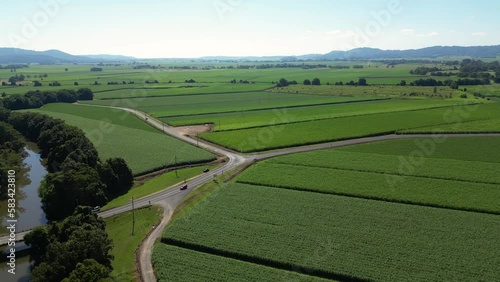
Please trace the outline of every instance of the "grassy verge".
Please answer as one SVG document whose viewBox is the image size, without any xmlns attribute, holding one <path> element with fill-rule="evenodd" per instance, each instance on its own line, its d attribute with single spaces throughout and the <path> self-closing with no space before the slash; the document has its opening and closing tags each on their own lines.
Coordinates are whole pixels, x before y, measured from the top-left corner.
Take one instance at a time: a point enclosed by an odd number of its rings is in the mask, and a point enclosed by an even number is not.
<svg viewBox="0 0 500 282">
<path fill-rule="evenodd" d="M 233 169 L 222 174 L 215 178 L 210 182 L 208 182 L 193 191 L 178 204 L 172 216 L 171 222 L 175 221 L 176 219 L 181 218 L 191 208 L 217 190 L 223 183 L 232 178 L 233 175 L 243 168 L 242 166 Z"/>
<path fill-rule="evenodd" d="M 182 181 L 186 180 L 202 173 L 204 168 L 212 169 L 217 166 L 204 166 L 202 167 L 196 167 L 177 170 L 177 172 L 173 171 L 168 172 L 147 181 L 143 184 L 139 186 L 133 188 L 126 194 L 120 196 L 110 201 L 107 205 L 103 207 L 103 210 L 114 208 L 125 204 L 130 201 L 131 197 L 138 199 L 151 194 L 155 193 Z"/>
<path fill-rule="evenodd" d="M 163 211 L 161 207 L 152 206 L 146 208 L 135 210 L 135 227 L 133 236 L 132 234 L 132 212 L 125 213 L 106 219 L 106 230 L 109 236 L 113 241 L 114 245 L 112 252 L 114 259 L 112 263 L 113 269 L 110 281 L 136 281 L 135 270 L 135 258 L 134 254 L 136 249 L 149 232 L 153 226 L 161 219 Z"/>
</svg>

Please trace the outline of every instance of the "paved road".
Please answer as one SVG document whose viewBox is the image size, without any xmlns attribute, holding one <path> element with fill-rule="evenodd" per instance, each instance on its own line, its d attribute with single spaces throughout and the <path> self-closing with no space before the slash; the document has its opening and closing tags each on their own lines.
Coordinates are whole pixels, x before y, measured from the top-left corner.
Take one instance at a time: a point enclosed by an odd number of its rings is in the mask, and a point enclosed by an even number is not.
<svg viewBox="0 0 500 282">
<path fill-rule="evenodd" d="M 207 150 L 212 152 L 220 156 L 225 156 L 229 159 L 225 164 L 218 168 L 209 172 L 198 176 L 187 181 L 188 189 L 183 191 L 177 189 L 167 189 L 134 201 L 135 208 L 138 208 L 150 205 L 161 205 L 164 209 L 164 218 L 160 224 L 141 245 L 139 262 L 143 281 L 156 281 L 151 262 L 151 250 L 155 240 L 161 236 L 162 231 L 170 219 L 172 213 L 180 201 L 186 197 L 192 190 L 212 180 L 214 176 L 231 170 L 237 167 L 248 163 L 278 156 L 302 152 L 346 146 L 387 140 L 417 138 L 432 138 L 437 136 L 432 134 L 410 135 L 391 135 L 361 138 L 290 148 L 249 155 L 243 155 L 200 140 L 196 140 L 186 136 L 181 135 L 171 127 L 160 122 L 145 113 L 133 109 L 121 108 L 117 108 L 129 112 L 144 120 L 154 127 L 167 134 L 183 141 Z M 132 203 L 101 212 L 99 216 L 105 218 L 109 217 L 132 210 Z M 441 134 L 440 137 L 491 136 L 500 136 L 500 134 Z M 30 231 L 17 234 L 17 240 L 21 242 L 25 234 Z M 0 238 L 0 244 L 6 244 L 9 238 L 7 236 Z"/>
</svg>

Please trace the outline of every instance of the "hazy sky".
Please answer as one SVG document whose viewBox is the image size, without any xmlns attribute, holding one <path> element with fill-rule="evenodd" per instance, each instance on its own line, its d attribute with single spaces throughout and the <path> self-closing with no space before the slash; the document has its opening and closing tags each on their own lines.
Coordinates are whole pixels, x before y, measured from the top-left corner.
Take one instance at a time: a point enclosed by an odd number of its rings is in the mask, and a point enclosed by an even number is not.
<svg viewBox="0 0 500 282">
<path fill-rule="evenodd" d="M 285 0 L 122 0 L 0 0 L 2 14 L 0 22 L 0 46 L 39 50 L 57 49 L 73 54 L 119 54 L 140 57 L 195 57 L 211 55 L 296 55 L 314 53 L 326 53 L 333 50 L 346 50 L 358 47 L 372 47 L 386 49 L 408 49 L 439 45 L 500 45 L 500 16 L 500 1 L 490 0 L 461 1 L 439 0 L 312 0 L 305 1 Z"/>
</svg>

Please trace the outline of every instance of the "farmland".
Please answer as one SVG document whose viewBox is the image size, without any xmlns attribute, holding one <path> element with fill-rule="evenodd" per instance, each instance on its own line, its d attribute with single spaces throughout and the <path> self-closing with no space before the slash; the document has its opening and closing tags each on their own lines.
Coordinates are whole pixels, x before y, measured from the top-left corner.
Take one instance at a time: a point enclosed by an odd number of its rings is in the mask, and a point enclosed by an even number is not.
<svg viewBox="0 0 500 282">
<path fill-rule="evenodd" d="M 495 117 L 499 108 L 497 104 L 485 104 L 487 105 L 459 106 L 450 108 L 418 110 L 393 113 L 383 113 L 368 115 L 302 122 L 278 125 L 269 125 L 265 127 L 206 133 L 199 135 L 204 139 L 241 152 L 253 152 L 302 145 L 312 144 L 345 139 L 376 135 L 391 134 L 406 129 L 447 124 L 457 126 L 465 121 L 484 120 Z"/>
<path fill-rule="evenodd" d="M 382 99 L 363 102 L 351 102 L 314 106 L 305 106 L 276 110 L 278 109 L 225 113 L 189 115 L 191 116 L 165 117 L 160 120 L 175 126 L 183 125 L 214 123 L 214 131 L 221 131 L 266 126 L 270 124 L 298 122 L 341 117 L 362 115 L 387 112 L 394 112 L 443 107 L 462 104 L 462 101 L 450 100 L 398 100 L 394 99 L 388 100 Z"/>
<path fill-rule="evenodd" d="M 243 175 L 238 178 L 237 182 L 242 183 L 332 194 L 388 201 L 485 212 L 500 214 L 500 204 L 497 200 L 500 196 L 499 179 L 496 175 L 500 169 L 498 164 L 427 159 L 419 160 L 427 165 L 417 171 L 408 175 L 406 170 L 411 172 L 414 168 L 409 164 L 408 168 L 398 157 L 380 157 L 376 155 L 362 154 L 341 154 L 325 161 L 306 161 L 315 156 L 306 154 L 294 161 L 282 163 L 266 162 L 258 164 Z M 311 181 L 311 179 L 322 179 L 322 181 Z M 466 177 L 458 174 L 467 172 Z M 336 165 L 345 160 L 349 162 Z M 305 164 L 301 164 L 303 159 Z"/>
<path fill-rule="evenodd" d="M 269 92 L 245 92 L 241 93 L 208 94 L 202 95 L 186 95 L 162 97 L 120 99 L 102 100 L 86 101 L 85 103 L 97 105 L 124 107 L 131 107 L 139 109 L 157 117 L 161 117 L 210 113 L 239 112 L 251 110 L 281 108 L 307 105 L 330 104 L 352 101 L 366 100 L 366 98 L 360 97 L 339 97 L 317 96 L 298 94 L 273 94 Z"/>
<path fill-rule="evenodd" d="M 186 249 L 164 244 L 156 244 L 153 254 L 153 262 L 157 270 L 156 276 L 159 281 L 200 281 L 204 280 L 217 281 L 281 281 L 285 280 L 302 281 L 331 281 L 294 272 L 272 268 L 238 260 L 218 256 Z M 196 257 L 196 261 L 193 261 L 193 257 Z"/>
<path fill-rule="evenodd" d="M 121 157 L 125 159 L 132 170 L 136 175 L 166 167 L 183 164 L 205 162 L 214 160 L 215 156 L 205 151 L 165 135 L 149 126 L 132 115 L 124 111 L 113 109 L 86 106 L 82 105 L 59 104 L 51 104 L 35 111 L 50 115 L 64 120 L 69 124 L 81 128 L 96 147 L 102 159 L 114 157 Z"/>
<path fill-rule="evenodd" d="M 207 198 L 203 211 L 189 217 L 189 221 L 178 220 L 166 229 L 162 243 L 280 268 L 285 268 L 316 276 L 341 279 L 353 278 L 377 280 L 403 280 L 410 276 L 416 280 L 442 279 L 453 280 L 471 277 L 487 280 L 493 279 L 499 275 L 498 269 L 499 257 L 491 254 L 491 246 L 498 244 L 499 220 L 497 216 L 352 198 L 242 184 L 230 184 Z M 162 271 L 166 273 L 170 270 L 167 265 Z"/>
<path fill-rule="evenodd" d="M 228 183 L 222 183 L 224 171 L 213 172 L 213 179 L 185 198 L 159 242 L 155 245 L 152 258 L 158 281 L 321 281 L 321 280 L 351 280 L 401 281 L 410 279 L 419 281 L 497 280 L 500 257 L 493 251 L 500 242 L 500 137 L 435 137 L 387 141 L 289 155 L 263 160 L 257 154 L 252 165 Z M 387 134 L 429 133 L 429 132 L 461 133 L 500 132 L 498 82 L 486 86 L 459 85 L 456 90 L 449 86 L 414 86 L 415 79 L 434 79 L 441 82 L 460 78 L 455 74 L 447 76 L 414 75 L 409 71 L 424 66 L 440 68 L 448 73 L 460 65 L 343 61 L 298 63 L 294 66 L 266 67 L 267 62 L 191 62 L 150 61 L 101 65 L 102 71 L 89 71 L 98 65 L 31 65 L 17 73 L 31 76 L 19 86 L 0 86 L 5 95 L 22 94 L 29 90 L 75 89 L 88 86 L 94 91 L 94 100 L 78 102 L 86 105 L 50 104 L 36 110 L 62 119 L 82 129 L 96 146 L 102 158 L 124 157 L 136 176 L 174 165 L 208 162 L 216 157 L 212 154 L 165 135 L 127 112 L 109 106 L 136 109 L 170 126 L 205 124 L 210 131 L 197 135 L 209 142 L 246 154 L 305 145 Z M 139 198 L 201 173 L 200 168 L 190 168 L 173 173 L 171 171 L 130 190 L 111 202 L 103 210 L 126 204 L 131 197 Z M 128 243 L 127 253 L 137 244 L 126 235 L 126 219 L 115 219 L 124 226 L 115 228 L 117 241 Z M 129 280 L 131 265 L 118 267 L 113 274 L 115 278 Z M 255 157 L 235 154 L 234 163 L 247 164 Z M 116 263 L 124 266 L 126 254 L 115 247 Z M 369 85 L 346 85 L 364 77 Z M 0 68 L 0 77 L 4 79 L 14 74 Z M 305 85 L 305 79 L 321 81 L 321 85 Z M 59 88 L 47 84 L 56 80 L 62 84 Z M 232 172 L 237 171 L 236 164 L 227 163 Z M 32 85 L 36 77 L 44 86 Z M 281 86 L 282 78 L 293 84 Z"/>
</svg>

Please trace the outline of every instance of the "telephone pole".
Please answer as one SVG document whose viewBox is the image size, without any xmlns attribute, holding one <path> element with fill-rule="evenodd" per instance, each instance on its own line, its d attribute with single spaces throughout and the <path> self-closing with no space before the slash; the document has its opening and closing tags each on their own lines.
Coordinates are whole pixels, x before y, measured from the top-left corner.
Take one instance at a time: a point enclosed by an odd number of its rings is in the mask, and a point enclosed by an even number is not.
<svg viewBox="0 0 500 282">
<path fill-rule="evenodd" d="M 176 154 L 174 155 L 175 161 L 175 168 L 176 178 L 178 178 L 177 165 L 177 159 Z"/>
<path fill-rule="evenodd" d="M 132 236 L 134 236 L 135 224 L 135 216 L 134 203 L 134 199 L 132 196 L 132 215 L 133 219 L 132 228 Z"/>
</svg>

